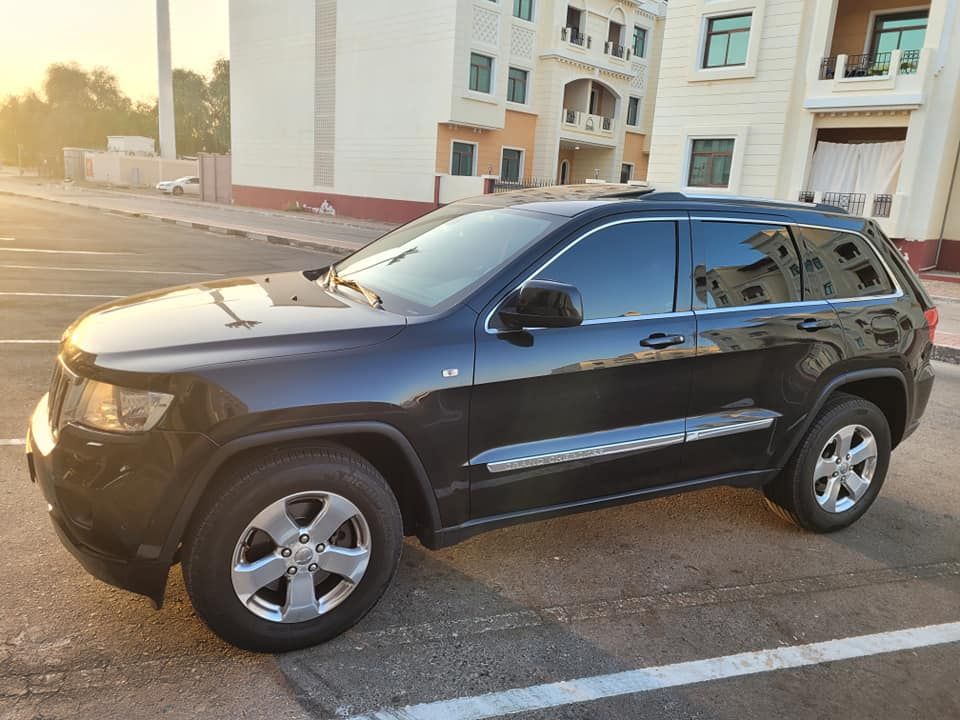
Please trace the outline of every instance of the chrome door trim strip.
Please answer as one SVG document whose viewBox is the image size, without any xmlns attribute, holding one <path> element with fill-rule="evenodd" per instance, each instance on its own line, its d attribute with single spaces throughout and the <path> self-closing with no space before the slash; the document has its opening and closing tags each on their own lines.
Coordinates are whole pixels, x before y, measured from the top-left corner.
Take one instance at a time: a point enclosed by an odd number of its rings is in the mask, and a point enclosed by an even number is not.
<svg viewBox="0 0 960 720">
<path fill-rule="evenodd" d="M 582 448 L 512 458 L 486 463 L 473 463 L 480 465 L 485 464 L 488 471 L 494 473 L 513 471 L 580 460 L 606 457 L 631 452 L 656 449 L 693 441 L 709 439 L 770 428 L 779 415 L 772 411 L 760 409 L 746 410 L 742 419 L 683 432 L 665 434 L 641 439 L 595 445 Z M 687 422 L 692 421 L 709 423 L 711 419 L 719 416 L 702 416 L 697 418 L 690 418 Z M 767 416 L 757 418 L 758 414 Z"/>
<path fill-rule="evenodd" d="M 583 240 L 597 232 L 613 226 L 630 223 L 636 223 L 660 221 L 668 221 L 678 223 L 687 222 L 687 217 L 681 215 L 679 210 L 677 215 L 669 216 L 634 217 L 613 221 L 596 227 L 579 236 L 554 255 L 529 275 L 513 289 L 508 292 L 514 292 L 522 287 L 565 253 Z M 502 298 L 493 307 L 484 320 L 484 331 L 488 334 L 496 335 L 506 331 L 497 330 L 490 327 L 490 320 L 502 302 Z M 604 318 L 586 321 L 581 324 L 599 324 L 605 322 L 619 321 L 621 318 Z M 640 319 L 650 317 L 668 317 L 682 314 L 678 312 L 662 314 L 654 316 L 641 315 L 636 318 Z M 530 328 L 527 330 L 535 330 L 539 328 Z M 680 311 L 685 314 L 690 311 Z"/>
<path fill-rule="evenodd" d="M 774 417 L 760 419 L 707 428 L 686 433 L 686 441 L 694 441 L 708 439 L 768 428 L 772 425 L 775 419 Z"/>
<path fill-rule="evenodd" d="M 653 449 L 682 443 L 685 438 L 685 432 L 605 445 L 595 446 L 581 449 L 544 454 L 488 463 L 487 468 L 490 473 L 503 472 L 592 458 L 609 456 L 628 452 Z"/>
</svg>

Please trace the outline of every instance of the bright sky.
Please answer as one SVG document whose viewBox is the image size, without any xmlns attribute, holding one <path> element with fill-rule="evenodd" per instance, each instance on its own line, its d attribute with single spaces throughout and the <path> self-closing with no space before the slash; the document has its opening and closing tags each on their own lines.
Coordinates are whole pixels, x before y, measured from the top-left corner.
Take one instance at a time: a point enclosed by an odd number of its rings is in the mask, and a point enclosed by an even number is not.
<svg viewBox="0 0 960 720">
<path fill-rule="evenodd" d="M 104 66 L 116 75 L 121 89 L 133 99 L 149 99 L 157 96 L 156 17 L 156 0 L 0 0 L 0 98 L 32 88 L 40 90 L 46 68 L 50 63 L 74 61 L 85 67 Z M 229 56 L 228 0 L 170 0 L 173 66 L 191 69 L 208 74 L 216 58 Z"/>
</svg>

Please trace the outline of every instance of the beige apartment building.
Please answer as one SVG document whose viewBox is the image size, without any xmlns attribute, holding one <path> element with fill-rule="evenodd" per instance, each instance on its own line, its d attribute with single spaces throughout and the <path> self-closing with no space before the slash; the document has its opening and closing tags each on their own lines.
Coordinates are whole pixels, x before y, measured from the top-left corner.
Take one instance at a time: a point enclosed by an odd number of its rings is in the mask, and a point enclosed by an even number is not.
<svg viewBox="0 0 960 720">
<path fill-rule="evenodd" d="M 952 0 L 670 0 L 652 135 L 648 181 L 659 189 L 747 195 L 829 203 L 847 208 L 851 213 L 875 218 L 887 234 L 896 239 L 916 268 L 960 269 L 960 28 L 960 1 Z"/>
<path fill-rule="evenodd" d="M 646 178 L 666 3 L 661 0 L 285 0 L 281 4 L 256 0 L 230 0 L 233 196 L 241 204 L 279 208 L 298 202 L 318 206 L 327 201 L 342 215 L 403 221 L 445 202 L 491 190 L 491 185 L 573 183 L 591 179 L 628 182 Z"/>
</svg>

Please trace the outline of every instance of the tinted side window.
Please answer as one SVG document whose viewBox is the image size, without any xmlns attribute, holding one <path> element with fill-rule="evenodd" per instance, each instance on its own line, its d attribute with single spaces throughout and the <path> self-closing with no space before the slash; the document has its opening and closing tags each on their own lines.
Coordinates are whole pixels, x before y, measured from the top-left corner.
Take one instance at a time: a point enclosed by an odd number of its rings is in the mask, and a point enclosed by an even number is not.
<svg viewBox="0 0 960 720">
<path fill-rule="evenodd" d="M 887 294 L 893 292 L 893 285 L 876 253 L 865 239 L 857 235 L 840 231 L 799 227 L 796 232 L 804 254 L 804 290 L 806 299 L 842 299 Z"/>
<path fill-rule="evenodd" d="M 536 277 L 572 284 L 580 290 L 583 298 L 585 320 L 673 312 L 674 304 L 677 252 L 677 225 L 671 221 L 649 221 L 614 225 L 598 231 L 582 240 L 551 263 Z"/>
<path fill-rule="evenodd" d="M 801 297 L 801 268 L 793 241 L 786 228 L 771 225 L 727 222 L 699 221 L 695 223 L 696 258 L 695 285 L 697 300 L 702 307 L 711 308 L 733 307 L 799 301 Z"/>
</svg>

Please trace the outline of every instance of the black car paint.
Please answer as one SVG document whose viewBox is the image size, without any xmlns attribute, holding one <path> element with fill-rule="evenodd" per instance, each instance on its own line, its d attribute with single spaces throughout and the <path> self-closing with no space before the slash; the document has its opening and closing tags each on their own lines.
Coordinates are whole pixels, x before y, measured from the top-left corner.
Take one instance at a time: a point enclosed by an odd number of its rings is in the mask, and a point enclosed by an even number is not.
<svg viewBox="0 0 960 720">
<path fill-rule="evenodd" d="M 371 307 L 349 293 L 327 291 L 311 280 L 317 273 L 291 273 L 210 282 L 137 296 L 91 310 L 65 333 L 60 358 L 78 374 L 116 384 L 170 392 L 178 398 L 155 431 L 124 437 L 68 424 L 49 457 L 28 449 L 31 476 L 39 481 L 62 539 L 94 575 L 162 602 L 167 573 L 195 509 L 220 468 L 239 453 L 289 442 L 377 436 L 393 443 L 408 466 L 406 489 L 415 515 L 407 524 L 428 547 L 439 547 L 500 525 L 719 483 L 758 485 L 774 477 L 830 392 L 850 381 L 886 377 L 904 388 L 906 411 L 901 438 L 917 425 L 933 384 L 923 309 L 914 291 L 897 298 L 811 305 L 773 312 L 761 306 L 714 314 L 703 313 L 694 290 L 695 217 L 740 218 L 845 229 L 876 236 L 870 221 L 811 210 L 686 200 L 682 203 L 651 200 L 539 201 L 523 211 L 562 215 L 569 219 L 450 310 L 436 316 L 405 317 Z M 491 332 L 487 321 L 500 302 L 551 255 L 596 224 L 651 216 L 677 218 L 680 230 L 675 316 L 638 317 L 628 322 L 515 332 Z M 683 452 L 689 440 L 643 452 L 603 458 L 602 473 L 590 459 L 494 473 L 485 464 L 516 450 L 521 455 L 563 450 L 572 435 L 581 446 L 596 432 L 616 443 L 617 432 L 634 429 L 668 436 L 755 408 L 774 409 L 770 429 L 697 441 L 696 452 Z M 682 340 L 662 349 L 641 346 L 644 339 L 662 333 Z M 890 266 L 897 267 L 885 242 L 873 241 Z M 808 320 L 823 321 L 815 332 L 799 327 Z M 631 354 L 629 363 L 605 362 Z"/>
</svg>

